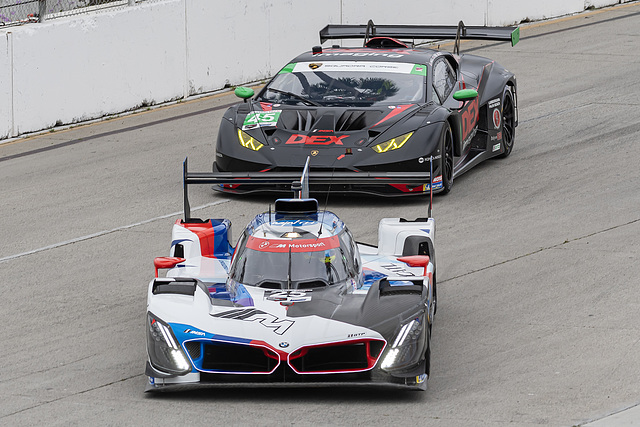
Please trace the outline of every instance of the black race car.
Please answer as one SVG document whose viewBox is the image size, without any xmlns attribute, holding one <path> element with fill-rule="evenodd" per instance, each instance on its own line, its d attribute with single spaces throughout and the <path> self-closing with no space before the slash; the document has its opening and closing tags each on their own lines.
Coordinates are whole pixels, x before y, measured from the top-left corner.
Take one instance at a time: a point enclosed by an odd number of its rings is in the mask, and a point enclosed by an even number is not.
<svg viewBox="0 0 640 427">
<path fill-rule="evenodd" d="M 515 75 L 492 60 L 459 52 L 460 39 L 509 40 L 514 45 L 520 40 L 518 27 L 450 26 L 403 26 L 375 25 L 370 20 L 367 25 L 329 25 L 320 31 L 320 40 L 362 38 L 365 42 L 362 48 L 332 46 L 328 49 L 318 46 L 292 60 L 254 96 L 252 88 L 238 87 L 235 94 L 245 101 L 230 108 L 225 114 L 219 129 L 213 171 L 215 175 L 234 182 L 213 187 L 224 192 L 289 191 L 286 185 L 274 185 L 271 177 L 296 177 L 304 166 L 307 156 L 311 156 L 311 191 L 357 192 L 390 196 L 426 193 L 432 179 L 434 192 L 448 193 L 455 177 L 489 157 L 507 157 L 512 151 L 518 119 L 517 108 L 517 87 Z M 401 39 L 423 40 L 455 38 L 454 53 L 420 47 Z M 434 165 L 433 171 L 428 170 L 431 157 Z"/>
</svg>

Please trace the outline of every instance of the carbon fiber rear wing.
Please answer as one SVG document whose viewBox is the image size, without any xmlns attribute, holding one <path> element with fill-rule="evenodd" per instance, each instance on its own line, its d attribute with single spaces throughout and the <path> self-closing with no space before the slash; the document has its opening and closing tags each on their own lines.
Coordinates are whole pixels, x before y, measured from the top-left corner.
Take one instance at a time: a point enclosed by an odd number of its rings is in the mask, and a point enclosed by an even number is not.
<svg viewBox="0 0 640 427">
<path fill-rule="evenodd" d="M 292 188 L 297 198 L 307 193 L 309 184 L 314 185 L 330 184 L 341 185 L 369 185 L 393 183 L 400 183 L 418 186 L 430 182 L 430 172 L 345 172 L 310 171 L 305 166 L 305 173 L 297 172 L 188 172 L 187 158 L 183 163 L 183 190 L 185 223 L 191 219 L 188 197 L 188 185 L 193 184 L 211 184 L 216 185 L 249 183 L 253 185 L 263 185 L 267 187 L 277 184 L 292 184 Z"/>
<path fill-rule="evenodd" d="M 456 50 L 459 50 L 459 40 L 464 39 L 470 39 L 504 41 L 510 41 L 513 47 L 519 40 L 519 27 L 465 26 L 461 20 L 457 26 L 406 25 L 375 25 L 371 20 L 365 25 L 353 25 L 329 24 L 320 31 L 320 37 L 321 43 L 334 39 L 364 39 L 365 45 L 370 38 L 377 37 L 387 37 L 397 39 L 403 38 L 420 39 L 456 39 Z"/>
</svg>

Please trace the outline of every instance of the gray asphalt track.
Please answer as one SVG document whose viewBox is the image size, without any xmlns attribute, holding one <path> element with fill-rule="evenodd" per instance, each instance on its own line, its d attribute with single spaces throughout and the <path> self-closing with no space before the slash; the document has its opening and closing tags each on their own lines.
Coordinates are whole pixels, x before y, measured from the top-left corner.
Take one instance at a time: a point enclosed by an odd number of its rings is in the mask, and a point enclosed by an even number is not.
<svg viewBox="0 0 640 427">
<path fill-rule="evenodd" d="M 168 253 L 171 225 L 181 212 L 181 161 L 189 155 L 190 169 L 208 171 L 213 155 L 213 143 L 224 107 L 235 99 L 224 94 L 82 127 L 0 144 L 0 326 L 0 425 L 318 425 L 569 426 L 596 421 L 601 425 L 620 425 L 622 417 L 604 418 L 640 402 L 640 170 L 640 52 L 640 3 L 635 3 L 524 27 L 519 45 L 463 43 L 462 50 L 493 58 L 518 75 L 520 118 L 515 149 L 509 159 L 489 161 L 456 180 L 452 193 L 436 199 L 439 307 L 434 327 L 432 373 L 427 393 L 345 389 L 245 390 L 207 390 L 156 396 L 144 394 L 144 326 L 146 287 L 153 274 L 153 258 Z M 358 240 L 376 244 L 378 220 L 383 217 L 424 215 L 424 199 L 331 198 L 327 205 L 347 222 Z M 198 216 L 231 218 L 236 235 L 255 213 L 266 210 L 269 198 L 228 197 L 201 186 L 191 191 L 191 204 Z"/>
</svg>

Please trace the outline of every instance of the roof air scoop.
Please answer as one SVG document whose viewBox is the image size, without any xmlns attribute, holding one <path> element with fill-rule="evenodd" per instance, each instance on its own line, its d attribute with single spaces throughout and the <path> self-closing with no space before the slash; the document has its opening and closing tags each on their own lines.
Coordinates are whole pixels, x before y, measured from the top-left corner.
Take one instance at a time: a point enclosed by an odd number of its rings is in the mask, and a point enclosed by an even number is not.
<svg viewBox="0 0 640 427">
<path fill-rule="evenodd" d="M 409 46 L 403 42 L 393 38 L 389 37 L 375 37 L 370 39 L 370 40 L 366 42 L 365 47 L 370 48 L 408 48 Z"/>
</svg>

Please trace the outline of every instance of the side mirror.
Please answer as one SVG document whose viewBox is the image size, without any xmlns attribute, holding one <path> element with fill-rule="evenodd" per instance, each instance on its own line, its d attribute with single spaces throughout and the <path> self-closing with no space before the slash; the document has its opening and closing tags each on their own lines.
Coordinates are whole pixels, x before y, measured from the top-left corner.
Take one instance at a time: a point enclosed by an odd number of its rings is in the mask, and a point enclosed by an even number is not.
<svg viewBox="0 0 640 427">
<path fill-rule="evenodd" d="M 465 89 L 457 91 L 452 95 L 455 100 L 465 102 L 470 101 L 478 97 L 478 93 L 476 90 L 472 89 Z"/>
<path fill-rule="evenodd" d="M 236 96 L 246 101 L 248 99 L 254 96 L 254 90 L 250 88 L 246 87 L 237 87 L 234 92 Z"/>
</svg>

